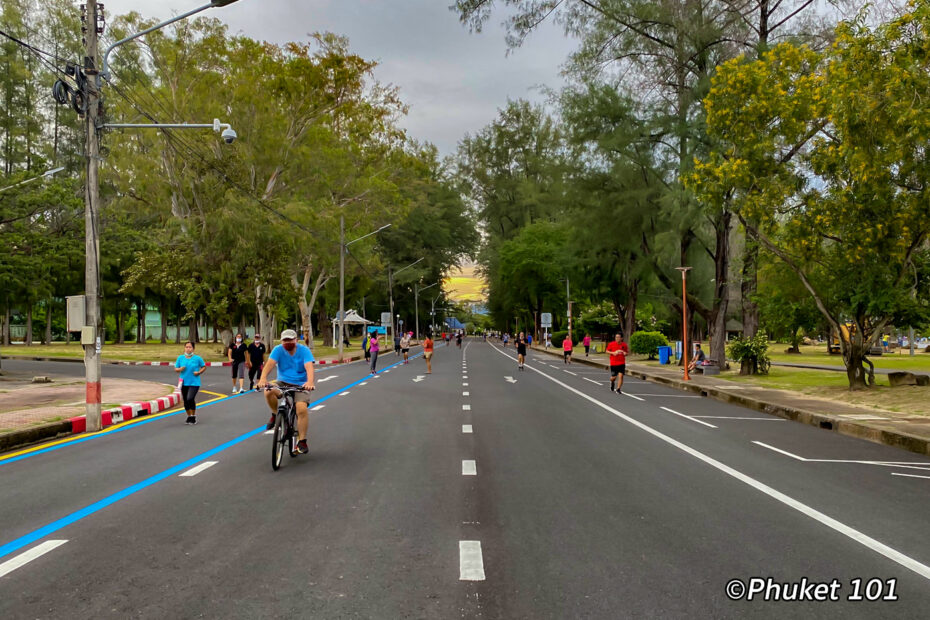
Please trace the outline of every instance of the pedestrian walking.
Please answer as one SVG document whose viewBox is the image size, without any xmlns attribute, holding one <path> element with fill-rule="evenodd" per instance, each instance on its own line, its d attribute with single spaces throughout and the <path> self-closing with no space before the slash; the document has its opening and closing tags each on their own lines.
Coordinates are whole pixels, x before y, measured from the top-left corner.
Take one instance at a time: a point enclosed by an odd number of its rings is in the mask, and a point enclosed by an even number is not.
<svg viewBox="0 0 930 620">
<path fill-rule="evenodd" d="M 426 362 L 427 366 L 427 374 L 431 374 L 431 360 L 433 355 L 434 347 L 434 343 L 429 332 L 427 334 L 426 338 L 423 344 L 424 358 Z"/>
<path fill-rule="evenodd" d="M 515 342 L 517 350 L 518 366 L 518 370 L 523 371 L 527 347 L 527 339 L 523 332 L 520 332 Z"/>
<path fill-rule="evenodd" d="M 585 351 L 585 357 L 589 356 L 590 347 L 591 343 L 591 338 L 590 334 L 586 333 L 583 339 L 582 343 L 584 347 Z"/>
<path fill-rule="evenodd" d="M 563 340 L 563 363 L 567 364 L 571 364 L 571 359 L 573 347 L 573 344 L 570 331 Z"/>
<path fill-rule="evenodd" d="M 400 340 L 400 344 L 401 352 L 403 356 L 403 363 L 406 364 L 408 363 L 408 356 L 412 334 L 412 332 L 404 334 Z"/>
<path fill-rule="evenodd" d="M 201 385 L 200 377 L 206 369 L 206 364 L 200 356 L 194 354 L 195 344 L 189 341 L 184 346 L 184 353 L 179 355 L 175 363 L 175 370 L 180 376 L 182 397 L 187 417 L 186 424 L 193 425 L 197 424 L 196 415 L 196 395 Z"/>
<path fill-rule="evenodd" d="M 459 332 L 456 335 L 456 343 L 458 348 L 461 348 L 462 342 L 462 334 L 463 333 Z"/>
<path fill-rule="evenodd" d="M 255 380 L 256 376 L 260 377 L 265 361 L 264 357 L 267 350 L 260 334 L 255 334 L 252 343 L 248 344 L 246 363 L 250 384 L 250 391 L 254 389 Z"/>
<path fill-rule="evenodd" d="M 608 343 L 606 350 L 609 356 L 610 376 L 610 390 L 622 395 L 622 387 L 625 375 L 626 357 L 629 353 L 629 347 L 623 340 L 623 336 L 619 333 L 617 333 L 613 342 Z M 618 383 L 615 390 L 615 382 L 619 382 Z"/>
<path fill-rule="evenodd" d="M 509 339 L 509 335 L 508 333 L 504 333 L 502 340 L 503 340 L 503 346 L 506 347 L 508 343 Z"/>
<path fill-rule="evenodd" d="M 371 374 L 376 374 L 376 370 L 377 360 L 380 348 L 379 339 L 379 334 L 372 331 L 369 344 L 369 349 L 371 356 L 370 366 Z"/>
<path fill-rule="evenodd" d="M 364 356 L 366 363 L 370 364 L 370 356 L 371 358 L 370 349 L 370 335 L 367 331 L 364 336 L 362 344 L 363 348 Z"/>
<path fill-rule="evenodd" d="M 243 335 L 241 333 L 236 334 L 235 341 L 229 346 L 228 355 L 229 360 L 232 364 L 232 394 L 236 394 L 244 392 L 244 380 L 246 364 L 247 346 L 243 341 Z M 237 387 L 237 379 L 238 381 L 238 390 Z"/>
<path fill-rule="evenodd" d="M 401 337 L 395 333 L 394 336 L 394 348 L 395 356 L 399 356 L 401 352 Z"/>
</svg>

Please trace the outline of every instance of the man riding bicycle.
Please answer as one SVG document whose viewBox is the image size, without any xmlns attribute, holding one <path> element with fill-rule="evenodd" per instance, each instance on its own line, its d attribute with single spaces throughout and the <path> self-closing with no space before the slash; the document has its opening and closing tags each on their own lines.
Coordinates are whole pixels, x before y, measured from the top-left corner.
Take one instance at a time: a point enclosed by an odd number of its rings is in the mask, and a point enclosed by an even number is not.
<svg viewBox="0 0 930 620">
<path fill-rule="evenodd" d="M 297 343 L 297 332 L 288 328 L 281 333 L 281 344 L 273 349 L 262 371 L 257 387 L 261 389 L 269 385 L 267 378 L 273 368 L 278 367 L 276 386 L 284 388 L 290 387 L 303 389 L 308 391 L 294 393 L 297 416 L 298 443 L 297 447 L 298 453 L 305 454 L 309 451 L 307 443 L 309 391 L 314 390 L 314 358 L 308 346 Z M 276 388 L 265 392 L 266 401 L 271 410 L 271 418 L 267 426 L 269 430 L 273 428 L 278 405 L 278 399 L 282 397 L 282 392 Z"/>
</svg>

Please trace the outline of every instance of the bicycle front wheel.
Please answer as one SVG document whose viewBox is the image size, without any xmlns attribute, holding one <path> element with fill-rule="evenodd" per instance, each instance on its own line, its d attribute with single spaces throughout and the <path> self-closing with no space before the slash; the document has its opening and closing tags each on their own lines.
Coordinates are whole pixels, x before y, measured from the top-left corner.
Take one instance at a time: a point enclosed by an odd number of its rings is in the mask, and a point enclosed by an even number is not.
<svg viewBox="0 0 930 620">
<path fill-rule="evenodd" d="M 276 471 L 280 468 L 284 455 L 285 447 L 289 442 L 289 429 L 286 423 L 285 415 L 280 411 L 276 416 L 272 435 L 273 441 L 272 468 Z"/>
</svg>

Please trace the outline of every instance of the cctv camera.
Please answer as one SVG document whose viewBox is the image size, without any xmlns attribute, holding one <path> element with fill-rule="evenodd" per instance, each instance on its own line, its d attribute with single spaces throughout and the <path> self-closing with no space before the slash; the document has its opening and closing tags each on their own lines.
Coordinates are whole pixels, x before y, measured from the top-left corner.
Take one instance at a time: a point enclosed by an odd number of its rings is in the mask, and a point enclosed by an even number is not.
<svg viewBox="0 0 930 620">
<path fill-rule="evenodd" d="M 237 133 L 231 128 L 227 128 L 222 131 L 221 137 L 222 137 L 226 144 L 232 144 L 237 138 Z"/>
</svg>

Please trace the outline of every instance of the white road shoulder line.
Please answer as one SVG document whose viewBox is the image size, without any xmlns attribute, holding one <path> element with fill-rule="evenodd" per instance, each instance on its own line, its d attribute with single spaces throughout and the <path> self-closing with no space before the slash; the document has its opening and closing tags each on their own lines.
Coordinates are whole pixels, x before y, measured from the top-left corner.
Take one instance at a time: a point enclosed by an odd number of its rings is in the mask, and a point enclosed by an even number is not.
<svg viewBox="0 0 930 620">
<path fill-rule="evenodd" d="M 476 460 L 462 460 L 462 476 L 477 476 L 476 465 Z"/>
<path fill-rule="evenodd" d="M 217 461 L 206 461 L 180 474 L 179 473 L 179 477 L 190 477 L 194 476 L 211 467 L 217 463 Z"/>
<path fill-rule="evenodd" d="M 930 581 L 930 567 L 809 506 L 663 433 L 643 423 L 540 371 L 532 369 L 553 382 L 587 400 L 596 406 L 612 413 L 619 418 L 664 442 L 688 454 L 723 473 L 751 487 L 777 501 L 789 507 L 908 569 Z M 503 354 L 500 350 L 494 347 L 499 353 Z"/>
<path fill-rule="evenodd" d="M 0 565 L 0 578 L 60 546 L 69 541 L 67 540 L 48 540 L 16 556 Z M 480 542 L 478 552 L 480 561 Z"/>
<path fill-rule="evenodd" d="M 699 424 L 712 428 L 718 428 L 713 425 L 684 414 L 663 406 L 664 407 L 659 407 L 666 411 Z"/>
<path fill-rule="evenodd" d="M 462 425 L 462 432 L 465 434 L 469 434 L 473 433 L 473 426 L 471 425 Z"/>
<path fill-rule="evenodd" d="M 473 581 L 485 581 L 485 575 L 482 553 L 480 541 L 460 541 L 460 580 Z"/>
</svg>

